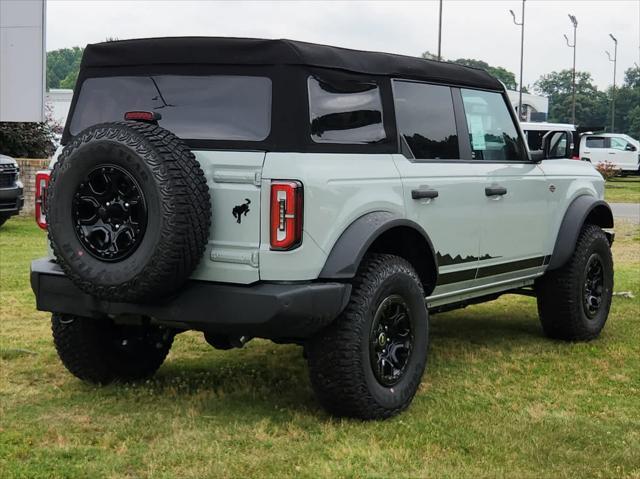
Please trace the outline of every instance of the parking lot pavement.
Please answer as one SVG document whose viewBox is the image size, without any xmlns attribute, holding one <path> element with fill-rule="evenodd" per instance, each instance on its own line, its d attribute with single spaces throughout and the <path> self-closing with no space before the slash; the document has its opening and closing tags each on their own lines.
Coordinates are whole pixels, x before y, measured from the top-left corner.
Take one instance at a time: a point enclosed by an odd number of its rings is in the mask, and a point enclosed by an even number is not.
<svg viewBox="0 0 640 479">
<path fill-rule="evenodd" d="M 636 224 L 640 224 L 640 203 L 610 203 L 614 217 L 614 218 L 619 219 L 630 220 Z"/>
</svg>

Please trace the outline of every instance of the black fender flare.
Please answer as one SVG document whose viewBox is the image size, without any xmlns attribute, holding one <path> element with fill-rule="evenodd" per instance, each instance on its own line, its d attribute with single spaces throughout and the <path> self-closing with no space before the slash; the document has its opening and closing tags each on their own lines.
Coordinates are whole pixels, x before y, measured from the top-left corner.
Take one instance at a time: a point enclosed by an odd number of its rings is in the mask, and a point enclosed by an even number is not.
<svg viewBox="0 0 640 479">
<path fill-rule="evenodd" d="M 428 246 L 434 266 L 434 272 L 433 285 L 437 281 L 438 269 L 437 259 L 432 241 L 422 227 L 417 223 L 390 212 L 376 211 L 364 215 L 358 218 L 345 229 L 334 245 L 319 276 L 322 279 L 350 279 L 354 277 L 364 256 L 376 239 L 380 237 L 385 232 L 397 227 L 408 227 L 420 234 Z"/>
<path fill-rule="evenodd" d="M 553 270 L 562 267 L 570 258 L 574 251 L 580 232 L 587 221 L 603 228 L 612 228 L 614 225 L 613 215 L 610 206 L 604 201 L 589 195 L 581 195 L 574 199 L 570 204 L 566 211 L 560 226 L 552 255 L 549 262 L 548 270 Z"/>
</svg>

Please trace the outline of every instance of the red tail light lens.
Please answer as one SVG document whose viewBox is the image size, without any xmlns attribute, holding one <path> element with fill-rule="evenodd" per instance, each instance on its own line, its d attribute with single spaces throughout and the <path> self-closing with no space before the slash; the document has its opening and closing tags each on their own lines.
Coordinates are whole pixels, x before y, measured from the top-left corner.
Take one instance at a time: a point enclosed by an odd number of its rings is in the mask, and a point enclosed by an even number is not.
<svg viewBox="0 0 640 479">
<path fill-rule="evenodd" d="M 270 244 L 272 250 L 290 250 L 299 246 L 302 241 L 303 209 L 303 191 L 302 184 L 297 181 L 272 181 L 271 186 L 271 214 L 270 223 L 271 227 L 270 236 Z"/>
<path fill-rule="evenodd" d="M 128 121 L 138 121 L 155 123 L 162 118 L 161 114 L 157 112 L 143 111 L 129 111 L 124 114 L 124 119 Z"/>
<path fill-rule="evenodd" d="M 39 171 L 36 173 L 35 186 L 35 218 L 39 227 L 46 230 L 47 226 L 45 213 L 46 201 L 46 192 L 50 176 L 50 171 Z"/>
</svg>

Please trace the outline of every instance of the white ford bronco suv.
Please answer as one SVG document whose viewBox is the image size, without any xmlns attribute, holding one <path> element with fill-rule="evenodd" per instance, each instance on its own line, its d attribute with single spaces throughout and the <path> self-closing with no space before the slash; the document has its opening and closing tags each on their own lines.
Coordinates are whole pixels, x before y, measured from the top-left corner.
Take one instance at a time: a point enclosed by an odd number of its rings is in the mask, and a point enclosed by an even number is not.
<svg viewBox="0 0 640 479">
<path fill-rule="evenodd" d="M 588 340 L 598 336 L 608 316 L 613 288 L 612 213 L 603 199 L 603 180 L 590 163 L 567 160 L 565 132 L 548 133 L 541 153 L 530 153 L 502 84 L 482 70 L 399 55 L 359 51 L 293 41 L 228 38 L 158 38 L 101 43 L 86 47 L 60 153 L 50 173 L 38 175 L 38 223 L 47 228 L 52 254 L 32 263 L 31 281 L 39 310 L 52 312 L 53 339 L 62 362 L 78 378 L 97 383 L 144 378 L 154 373 L 164 360 L 177 333 L 196 329 L 215 348 L 239 347 L 252 337 L 303 345 L 312 384 L 320 403 L 332 414 L 370 419 L 388 417 L 408 407 L 421 381 L 429 347 L 429 314 L 490 300 L 508 292 L 536 296 L 543 332 L 552 339 Z"/>
</svg>

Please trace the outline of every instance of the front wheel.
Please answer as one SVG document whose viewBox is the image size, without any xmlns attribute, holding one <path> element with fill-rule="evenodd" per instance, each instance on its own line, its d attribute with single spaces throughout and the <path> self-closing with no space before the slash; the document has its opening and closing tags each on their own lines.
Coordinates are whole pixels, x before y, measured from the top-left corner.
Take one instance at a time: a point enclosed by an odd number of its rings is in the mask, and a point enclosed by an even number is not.
<svg viewBox="0 0 640 479">
<path fill-rule="evenodd" d="M 306 348 L 312 385 L 321 404 L 332 414 L 365 419 L 382 419 L 397 414 L 410 404 L 419 386 L 426 365 L 429 342 L 429 322 L 422 285 L 415 271 L 407 261 L 396 256 L 384 254 L 374 254 L 364 259 L 354 280 L 350 302 L 344 312 L 328 327 L 311 340 Z"/>
<path fill-rule="evenodd" d="M 151 325 L 118 325 L 107 319 L 88 318 L 54 313 L 52 317 L 52 330 L 55 347 L 63 364 L 73 375 L 85 381 L 98 384 L 106 384 L 115 380 L 137 380 L 149 377 L 160 367 L 172 346 L 174 335 L 173 330 Z"/>
<path fill-rule="evenodd" d="M 611 303 L 613 288 L 613 261 L 608 240 L 602 229 L 594 225 L 586 225 L 582 230 L 577 241 L 574 253 L 568 262 L 559 269 L 546 273 L 536 284 L 539 317 L 545 334 L 552 338 L 566 340 L 591 340 L 599 335 L 607 320 Z"/>
</svg>

